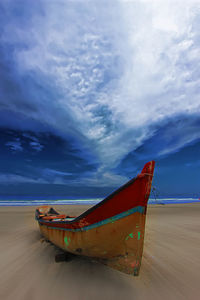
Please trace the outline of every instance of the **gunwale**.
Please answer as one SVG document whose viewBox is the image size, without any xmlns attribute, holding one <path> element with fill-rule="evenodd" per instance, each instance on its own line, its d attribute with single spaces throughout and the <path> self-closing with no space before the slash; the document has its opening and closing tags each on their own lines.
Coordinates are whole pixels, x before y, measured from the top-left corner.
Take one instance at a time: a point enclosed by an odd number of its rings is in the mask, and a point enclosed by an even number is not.
<svg viewBox="0 0 200 300">
<path fill-rule="evenodd" d="M 142 206 L 146 207 L 150 191 L 149 186 L 151 186 L 155 162 L 151 161 L 146 163 L 141 173 L 116 190 L 108 196 L 103 200 L 72 220 L 60 220 L 55 221 L 47 220 L 40 218 L 40 214 L 38 208 L 36 211 L 36 219 L 41 225 L 45 225 L 50 227 L 63 228 L 71 228 L 73 229 L 78 228 L 82 228 L 88 225 L 91 225 L 113 217 L 113 216 L 118 215 L 131 209 L 138 206 Z M 135 198 L 131 199 L 133 194 Z M 146 170 L 150 170 L 147 174 Z"/>
</svg>

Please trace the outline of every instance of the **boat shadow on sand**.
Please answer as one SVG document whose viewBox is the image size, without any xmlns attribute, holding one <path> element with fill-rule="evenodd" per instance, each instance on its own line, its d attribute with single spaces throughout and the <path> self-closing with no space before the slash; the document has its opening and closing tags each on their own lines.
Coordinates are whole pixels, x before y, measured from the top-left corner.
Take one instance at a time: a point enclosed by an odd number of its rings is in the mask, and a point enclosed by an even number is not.
<svg viewBox="0 0 200 300">
<path fill-rule="evenodd" d="M 55 280 L 58 289 L 65 290 L 67 291 L 73 287 L 77 289 L 77 297 L 80 297 L 81 292 L 83 294 L 81 299 L 89 299 L 86 297 L 100 299 L 121 299 L 123 297 L 134 299 L 134 294 L 136 297 L 136 290 L 134 289 L 133 278 L 137 281 L 136 278 L 112 269 L 104 265 L 93 259 L 64 252 L 50 242 L 46 240 L 40 235 L 38 243 L 40 243 L 42 263 L 46 265 L 47 270 L 51 268 L 51 272 L 46 272 L 45 280 L 50 280 L 51 282 L 53 272 L 55 272 Z"/>
</svg>

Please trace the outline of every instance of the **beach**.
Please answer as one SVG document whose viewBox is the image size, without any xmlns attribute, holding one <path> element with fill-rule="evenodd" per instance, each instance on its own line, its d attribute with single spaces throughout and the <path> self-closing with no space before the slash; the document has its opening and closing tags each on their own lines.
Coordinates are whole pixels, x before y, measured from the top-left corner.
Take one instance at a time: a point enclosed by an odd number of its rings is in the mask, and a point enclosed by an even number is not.
<svg viewBox="0 0 200 300">
<path fill-rule="evenodd" d="M 184 204 L 148 205 L 145 234 L 144 249 L 141 269 L 138 277 L 130 276 L 110 268 L 87 258 L 76 257 L 68 262 L 55 263 L 55 256 L 58 252 L 57 248 L 43 240 L 40 234 L 38 225 L 34 218 L 35 207 L 0 207 L 0 299 L 11 300 L 60 299 L 81 300 L 124 299 L 155 299 L 183 299 L 194 300 L 199 299 L 200 291 L 199 275 L 200 269 L 200 203 Z M 57 205 L 56 210 L 73 216 L 78 215 L 90 207 L 85 205 Z"/>
</svg>

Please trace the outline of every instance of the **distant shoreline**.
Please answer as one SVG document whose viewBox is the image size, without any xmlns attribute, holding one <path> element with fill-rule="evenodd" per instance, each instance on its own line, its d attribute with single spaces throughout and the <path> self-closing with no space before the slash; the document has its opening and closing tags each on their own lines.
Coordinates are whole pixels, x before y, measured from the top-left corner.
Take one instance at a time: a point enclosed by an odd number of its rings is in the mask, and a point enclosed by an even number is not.
<svg viewBox="0 0 200 300">
<path fill-rule="evenodd" d="M 29 206 L 50 205 L 94 205 L 98 203 L 104 199 L 88 199 L 58 200 L 27 200 L 0 200 L 0 206 Z M 200 200 L 196 198 L 160 198 L 156 200 L 152 198 L 148 200 L 148 205 L 152 205 L 161 204 L 159 205 L 166 204 L 177 204 L 192 203 L 196 203 L 200 202 Z"/>
</svg>

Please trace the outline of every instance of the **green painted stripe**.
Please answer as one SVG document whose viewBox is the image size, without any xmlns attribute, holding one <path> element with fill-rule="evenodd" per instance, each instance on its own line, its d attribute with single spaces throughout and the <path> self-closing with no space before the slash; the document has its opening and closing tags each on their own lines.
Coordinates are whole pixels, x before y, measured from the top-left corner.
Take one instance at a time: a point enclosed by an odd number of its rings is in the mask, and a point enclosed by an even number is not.
<svg viewBox="0 0 200 300">
<path fill-rule="evenodd" d="M 70 228 L 54 227 L 46 225 L 47 226 L 50 228 L 60 230 L 76 232 L 81 231 L 85 231 L 101 226 L 112 222 L 112 223 L 120 219 L 130 215 L 137 212 L 142 213 L 140 214 L 144 213 L 145 207 L 141 206 L 138 206 L 131 209 L 121 213 L 112 217 L 90 225 L 83 227 L 74 229 Z M 40 224 L 43 225 L 45 224 Z"/>
</svg>

